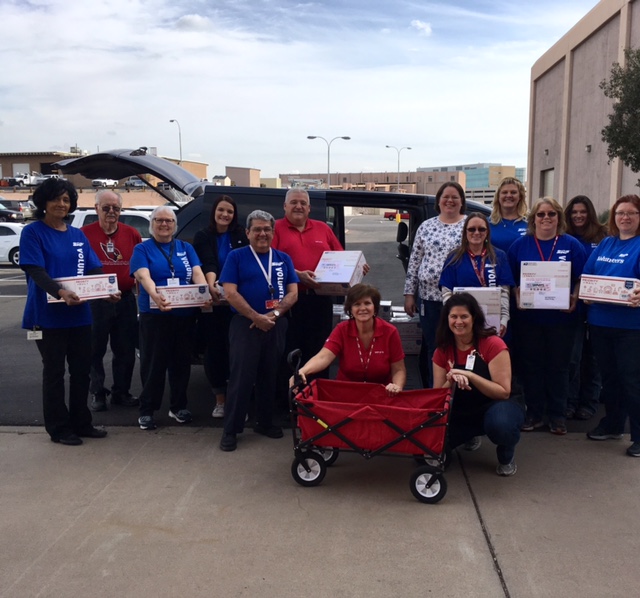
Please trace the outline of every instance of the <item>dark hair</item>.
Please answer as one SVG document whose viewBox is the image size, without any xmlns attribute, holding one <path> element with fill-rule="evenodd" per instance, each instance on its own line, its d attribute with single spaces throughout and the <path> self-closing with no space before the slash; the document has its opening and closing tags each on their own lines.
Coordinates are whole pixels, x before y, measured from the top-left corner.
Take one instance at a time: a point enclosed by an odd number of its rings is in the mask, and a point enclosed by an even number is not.
<svg viewBox="0 0 640 598">
<path fill-rule="evenodd" d="M 615 213 L 618 206 L 623 203 L 631 203 L 635 206 L 636 210 L 640 211 L 640 197 L 637 195 L 626 195 L 619 198 L 610 209 L 608 225 L 609 234 L 613 236 L 619 236 L 620 232 L 618 227 L 615 222 Z M 640 225 L 636 231 L 636 236 L 640 235 Z"/>
<path fill-rule="evenodd" d="M 215 218 L 215 212 L 218 205 L 223 201 L 228 203 L 232 205 L 234 209 L 234 214 L 232 219 L 229 225 L 228 230 L 229 231 L 235 230 L 238 226 L 238 211 L 236 203 L 234 199 L 227 195 L 219 195 L 214 201 L 212 206 L 210 216 L 209 229 L 216 234 L 217 230 Z"/>
<path fill-rule="evenodd" d="M 487 236 L 485 240 L 485 248 L 490 262 L 495 264 L 497 260 L 495 250 L 491 243 L 491 231 L 488 220 L 485 215 L 479 212 L 473 212 L 468 214 L 463 227 L 462 238 L 460 246 L 449 254 L 452 258 L 451 264 L 454 264 L 460 261 L 466 255 L 469 250 L 469 244 L 467 234 L 469 223 L 473 218 L 478 218 L 484 221 L 487 228 Z"/>
<path fill-rule="evenodd" d="M 371 298 L 374 305 L 374 312 L 377 317 L 379 311 L 381 299 L 381 295 L 378 289 L 374 286 L 362 283 L 358 283 L 348 290 L 344 305 L 344 312 L 352 318 L 351 308 L 356 302 L 368 297 Z"/>
<path fill-rule="evenodd" d="M 435 197 L 436 202 L 435 205 L 435 209 L 438 214 L 440 214 L 440 208 L 439 203 L 440 199 L 444 192 L 447 187 L 453 187 L 459 193 L 461 200 L 460 214 L 464 214 L 466 206 L 466 201 L 465 194 L 464 190 L 460 184 L 454 181 L 450 181 L 442 184 L 442 185 L 438 190 Z"/>
<path fill-rule="evenodd" d="M 436 346 L 442 349 L 446 349 L 451 347 L 455 347 L 455 338 L 449 326 L 448 317 L 453 307 L 465 307 L 469 312 L 473 320 L 472 333 L 473 331 L 473 345 L 477 346 L 479 339 L 493 336 L 497 334 L 495 327 L 491 327 L 487 328 L 485 314 L 477 301 L 470 293 L 455 293 L 445 302 L 441 312 L 435 338 Z"/>
<path fill-rule="evenodd" d="M 34 215 L 38 220 L 45 217 L 46 203 L 55 199 L 66 192 L 68 193 L 70 200 L 70 206 L 69 213 L 73 212 L 77 208 L 78 200 L 78 194 L 73 184 L 69 181 L 65 179 L 50 178 L 41 183 L 34 191 L 32 198 L 33 202 L 37 208 Z"/>
<path fill-rule="evenodd" d="M 606 227 L 599 222 L 594 206 L 590 199 L 584 195 L 577 195 L 570 200 L 564 210 L 567 227 L 567 233 L 573 236 L 578 237 L 590 243 L 599 243 L 607 234 Z M 580 204 L 584 205 L 587 211 L 587 222 L 584 228 L 584 233 L 579 233 L 574 227 L 571 218 L 571 212 L 576 204 Z"/>
</svg>

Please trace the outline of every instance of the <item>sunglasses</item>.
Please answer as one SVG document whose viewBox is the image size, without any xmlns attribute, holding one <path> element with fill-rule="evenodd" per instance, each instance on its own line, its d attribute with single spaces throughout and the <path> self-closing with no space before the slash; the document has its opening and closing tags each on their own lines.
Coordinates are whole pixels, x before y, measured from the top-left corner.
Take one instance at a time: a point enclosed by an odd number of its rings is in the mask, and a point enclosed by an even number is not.
<svg viewBox="0 0 640 598">
<path fill-rule="evenodd" d="M 536 217 L 540 219 L 547 217 L 552 218 L 557 216 L 557 212 L 555 211 L 550 211 L 546 212 L 540 212 L 536 213 Z"/>
<path fill-rule="evenodd" d="M 467 227 L 467 232 L 475 233 L 478 232 L 482 233 L 486 233 L 488 229 L 485 227 L 469 227 L 468 229 Z"/>
<path fill-rule="evenodd" d="M 104 213 L 107 213 L 111 211 L 117 213 L 121 212 L 121 208 L 117 206 L 102 206 L 101 209 Z"/>
</svg>

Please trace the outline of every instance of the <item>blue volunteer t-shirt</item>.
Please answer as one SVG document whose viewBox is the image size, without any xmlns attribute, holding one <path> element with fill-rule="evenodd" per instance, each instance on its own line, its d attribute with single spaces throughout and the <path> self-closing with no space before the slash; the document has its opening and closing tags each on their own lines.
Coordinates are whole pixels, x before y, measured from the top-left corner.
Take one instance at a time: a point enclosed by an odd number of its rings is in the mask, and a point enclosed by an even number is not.
<svg viewBox="0 0 640 598">
<path fill-rule="evenodd" d="M 453 255 L 449 256 L 446 261 L 439 282 L 439 287 L 445 287 L 451 290 L 455 287 L 476 287 L 485 286 L 489 287 L 510 286 L 515 286 L 506 253 L 499 249 L 494 248 L 496 255 L 496 263 L 491 263 L 489 259 L 485 259 L 484 274 L 485 285 L 482 285 L 470 260 L 474 259 L 479 274 L 482 264 L 482 257 L 465 255 L 456 263 L 452 263 Z"/>
<path fill-rule="evenodd" d="M 589 258 L 584 269 L 584 274 L 591 274 L 603 276 L 613 276 L 629 278 L 640 278 L 640 235 L 627 240 L 621 240 L 617 237 L 607 237 L 598 245 Z M 634 308 L 623 305 L 593 303 L 588 306 L 588 322 L 593 325 L 614 328 L 640 330 L 640 308 Z"/>
<path fill-rule="evenodd" d="M 578 281 L 586 261 L 586 255 L 582 244 L 575 238 L 567 234 L 559 235 L 556 242 L 555 237 L 549 240 L 539 240 L 537 245 L 534 235 L 526 235 L 514 242 L 508 252 L 508 258 L 516 286 L 520 287 L 521 261 L 566 261 L 571 262 L 571 292 Z M 574 310 L 571 314 L 555 309 L 517 309 L 511 315 L 520 319 L 525 322 L 549 325 L 557 324 L 558 325 L 568 324 L 578 319 L 578 310 Z"/>
<path fill-rule="evenodd" d="M 156 243 L 155 239 L 151 238 L 136 246 L 130 261 L 130 272 L 132 276 L 141 268 L 149 269 L 151 277 L 157 286 L 167 286 L 168 279 L 173 278 L 169 262 L 169 254 L 171 258 L 171 263 L 174 269 L 174 277 L 179 280 L 180 286 L 192 284 L 192 270 L 194 266 L 201 266 L 200 260 L 191 244 L 176 239 L 170 243 Z M 151 313 L 159 315 L 188 316 L 194 314 L 197 308 L 181 308 L 165 312 L 150 308 L 149 293 L 139 284 L 139 291 L 138 304 L 140 313 Z"/>
<path fill-rule="evenodd" d="M 491 235 L 491 244 L 495 247 L 507 252 L 512 244 L 518 239 L 525 235 L 528 227 L 528 223 L 526 219 L 516 220 L 509 220 L 504 219 L 498 224 L 489 223 Z"/>
<path fill-rule="evenodd" d="M 66 231 L 57 231 L 39 220 L 24 227 L 20 240 L 20 266 L 36 266 L 44 268 L 51 278 L 84 276 L 87 272 L 103 267 L 82 230 L 69 226 Z M 92 320 L 88 301 L 76 306 L 68 306 L 64 303 L 47 303 L 47 293 L 42 289 L 27 275 L 28 293 L 22 323 L 22 328 L 31 329 L 35 326 L 45 329 L 52 328 L 66 328 L 90 325 Z"/>
<path fill-rule="evenodd" d="M 262 270 L 256 260 L 250 246 L 246 246 L 230 252 L 220 275 L 220 282 L 236 284 L 239 293 L 256 312 L 262 314 L 267 313 L 272 310 L 266 307 L 266 301 L 271 299 L 282 300 L 286 294 L 286 289 L 289 284 L 298 283 L 299 280 L 290 257 L 285 253 L 272 249 L 272 265 L 271 282 L 274 292 L 273 297 L 269 289 L 269 285 Z M 265 271 L 269 274 L 268 267 L 269 253 L 257 253 Z M 232 309 L 237 314 L 237 310 Z"/>
</svg>

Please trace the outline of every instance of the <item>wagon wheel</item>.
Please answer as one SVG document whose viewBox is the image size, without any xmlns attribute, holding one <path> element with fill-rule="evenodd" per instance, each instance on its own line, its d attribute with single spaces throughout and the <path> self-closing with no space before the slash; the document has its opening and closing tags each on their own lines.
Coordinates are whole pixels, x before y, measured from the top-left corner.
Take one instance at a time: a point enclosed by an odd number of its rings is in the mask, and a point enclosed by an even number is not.
<svg viewBox="0 0 640 598">
<path fill-rule="evenodd" d="M 338 459 L 339 453 L 339 449 L 330 447 L 313 447 L 313 451 L 319 454 L 324 460 L 326 466 L 332 465 Z"/>
<path fill-rule="evenodd" d="M 298 484 L 307 487 L 319 485 L 325 477 L 326 471 L 326 464 L 323 458 L 317 453 L 313 451 L 306 451 L 294 459 L 291 468 L 291 472 L 294 479 Z"/>
<path fill-rule="evenodd" d="M 410 489 L 415 498 L 421 502 L 430 504 L 434 504 L 440 501 L 445 495 L 447 491 L 447 485 L 444 476 L 432 473 L 432 469 L 427 466 L 416 468 L 410 479 Z"/>
</svg>

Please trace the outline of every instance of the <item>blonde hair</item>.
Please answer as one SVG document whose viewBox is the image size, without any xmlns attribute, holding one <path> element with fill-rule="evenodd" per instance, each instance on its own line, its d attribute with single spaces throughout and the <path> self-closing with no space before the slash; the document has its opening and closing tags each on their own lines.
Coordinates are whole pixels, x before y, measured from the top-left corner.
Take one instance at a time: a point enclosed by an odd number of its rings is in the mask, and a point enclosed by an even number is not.
<svg viewBox="0 0 640 598">
<path fill-rule="evenodd" d="M 535 226 L 536 214 L 541 205 L 546 204 L 551 206 L 553 210 L 557 212 L 558 223 L 556 233 L 558 235 L 563 235 L 566 231 L 566 218 L 561 206 L 553 197 L 547 196 L 537 201 L 532 208 L 527 219 L 528 225 L 527 234 L 535 235 Z"/>
<path fill-rule="evenodd" d="M 527 218 L 526 190 L 523 184 L 519 179 L 512 177 L 506 177 L 501 180 L 495 193 L 492 205 L 492 210 L 490 220 L 492 224 L 499 224 L 502 220 L 502 215 L 500 210 L 499 197 L 502 187 L 506 185 L 515 185 L 518 189 L 519 197 L 519 201 L 517 205 L 517 210 L 518 216 L 515 220 L 523 220 Z"/>
</svg>

